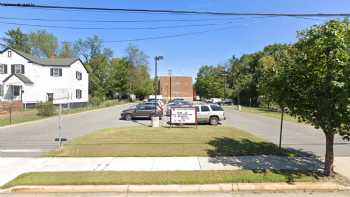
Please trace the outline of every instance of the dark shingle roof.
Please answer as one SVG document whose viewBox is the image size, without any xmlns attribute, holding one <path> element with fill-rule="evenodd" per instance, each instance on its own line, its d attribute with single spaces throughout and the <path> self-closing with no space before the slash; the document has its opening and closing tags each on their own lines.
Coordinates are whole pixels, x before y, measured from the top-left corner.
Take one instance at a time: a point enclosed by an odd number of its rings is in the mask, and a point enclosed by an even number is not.
<svg viewBox="0 0 350 197">
<path fill-rule="evenodd" d="M 69 66 L 74 63 L 74 62 L 79 60 L 80 59 L 70 58 L 40 58 L 15 49 L 9 48 L 14 51 L 20 55 L 27 59 L 31 62 L 41 65 L 46 66 Z"/>
<path fill-rule="evenodd" d="M 33 84 L 33 83 L 29 78 L 24 75 L 20 74 L 12 74 L 10 75 L 2 81 L 5 82 L 11 78 L 13 76 L 15 76 L 23 82 L 23 83 L 28 84 Z"/>
</svg>

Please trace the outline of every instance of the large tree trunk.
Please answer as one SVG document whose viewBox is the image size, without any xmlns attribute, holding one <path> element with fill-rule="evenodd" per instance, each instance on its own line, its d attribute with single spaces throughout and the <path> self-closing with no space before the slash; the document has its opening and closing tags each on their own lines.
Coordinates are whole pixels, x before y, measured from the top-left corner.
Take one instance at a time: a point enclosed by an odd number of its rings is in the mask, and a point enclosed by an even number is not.
<svg viewBox="0 0 350 197">
<path fill-rule="evenodd" d="M 334 142 L 334 133 L 326 133 L 325 131 L 326 141 L 326 148 L 325 163 L 324 172 L 325 176 L 334 176 L 334 152 L 333 148 Z"/>
</svg>

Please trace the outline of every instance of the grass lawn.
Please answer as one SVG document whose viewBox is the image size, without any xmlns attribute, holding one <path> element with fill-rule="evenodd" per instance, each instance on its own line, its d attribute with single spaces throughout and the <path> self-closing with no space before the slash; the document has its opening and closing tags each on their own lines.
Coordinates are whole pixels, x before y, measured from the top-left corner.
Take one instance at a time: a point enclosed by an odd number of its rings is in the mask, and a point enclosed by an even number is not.
<svg viewBox="0 0 350 197">
<path fill-rule="evenodd" d="M 281 171 L 271 171 L 234 170 L 236 171 L 189 171 L 155 172 L 111 172 L 107 171 L 99 172 L 44 172 L 26 173 L 19 176 L 2 187 L 5 188 L 22 185 L 114 185 L 137 184 L 199 184 L 222 183 L 248 183 L 271 182 L 313 182 L 318 181 L 322 178 L 320 174 L 311 172 Z"/>
<path fill-rule="evenodd" d="M 108 156 L 122 157 L 133 156 L 224 156 L 254 155 L 271 154 L 284 155 L 291 154 L 286 150 L 281 150 L 274 144 L 266 142 L 259 138 L 247 132 L 235 128 L 219 126 L 200 126 L 196 129 L 195 127 L 181 128 L 156 128 L 136 126 L 138 127 L 116 128 L 101 130 L 76 139 L 65 145 L 63 149 L 50 152 L 48 156 L 67 156 L 71 157 Z"/>
<path fill-rule="evenodd" d="M 12 113 L 12 124 L 15 124 L 25 122 L 42 119 L 44 117 L 37 115 L 37 110 L 29 110 L 25 111 L 16 111 Z M 4 126 L 9 125 L 11 124 L 9 114 L 3 114 L 1 115 L 0 116 L 0 126 Z"/>
<path fill-rule="evenodd" d="M 275 118 L 280 120 L 281 118 L 281 112 L 272 111 L 267 109 L 268 108 L 251 107 L 241 106 L 241 108 L 242 112 L 246 112 L 267 117 Z M 287 121 L 293 122 L 295 123 L 299 123 L 297 118 L 294 117 L 289 115 L 290 114 L 285 113 L 284 116 L 284 120 Z M 237 110 L 237 106 L 225 106 L 224 109 L 229 110 Z"/>
<path fill-rule="evenodd" d="M 6 114 L 1 114 L 0 117 L 0 127 L 3 126 L 20 123 L 26 122 L 43 119 L 47 118 L 49 117 L 43 116 L 39 116 L 36 109 L 28 109 L 24 111 L 14 111 L 12 114 L 12 123 L 10 122 L 10 118 L 8 113 Z M 81 112 L 86 111 L 102 108 L 120 104 L 125 103 L 123 102 L 119 102 L 112 100 L 104 102 L 100 105 L 96 106 L 92 106 L 82 107 L 77 108 L 65 109 L 63 110 L 63 114 L 72 114 Z"/>
</svg>

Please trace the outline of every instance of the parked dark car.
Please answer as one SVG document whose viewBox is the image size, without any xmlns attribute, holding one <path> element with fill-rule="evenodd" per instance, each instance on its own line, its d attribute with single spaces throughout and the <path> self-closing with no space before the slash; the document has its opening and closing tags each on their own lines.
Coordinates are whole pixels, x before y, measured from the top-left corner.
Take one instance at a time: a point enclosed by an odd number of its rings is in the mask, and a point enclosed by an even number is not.
<svg viewBox="0 0 350 197">
<path fill-rule="evenodd" d="M 153 115 L 154 117 L 155 115 L 161 117 L 162 117 L 163 114 L 162 111 L 157 108 L 157 110 L 155 110 L 155 105 L 145 104 L 140 104 L 133 107 L 131 107 L 128 109 L 122 111 L 121 114 L 121 119 L 128 120 L 128 121 L 134 119 L 140 118 L 144 118 L 151 119 Z"/>
<path fill-rule="evenodd" d="M 171 103 L 167 104 L 166 113 L 167 116 L 170 116 L 170 112 L 171 108 L 182 107 L 192 107 L 193 104 L 191 102 L 182 100 L 179 100 L 175 101 Z"/>
</svg>

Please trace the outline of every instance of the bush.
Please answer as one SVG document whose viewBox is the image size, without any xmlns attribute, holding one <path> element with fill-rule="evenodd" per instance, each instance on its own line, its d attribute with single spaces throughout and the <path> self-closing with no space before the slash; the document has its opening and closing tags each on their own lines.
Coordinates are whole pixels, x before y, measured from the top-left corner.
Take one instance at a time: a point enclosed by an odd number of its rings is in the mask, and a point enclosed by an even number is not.
<svg viewBox="0 0 350 197">
<path fill-rule="evenodd" d="M 104 101 L 103 98 L 99 97 L 91 97 L 90 99 L 90 103 L 94 106 L 98 106 Z"/>
<path fill-rule="evenodd" d="M 43 116 L 51 116 L 55 114 L 56 113 L 56 109 L 54 104 L 51 102 L 42 102 L 37 105 L 38 115 Z"/>
</svg>

